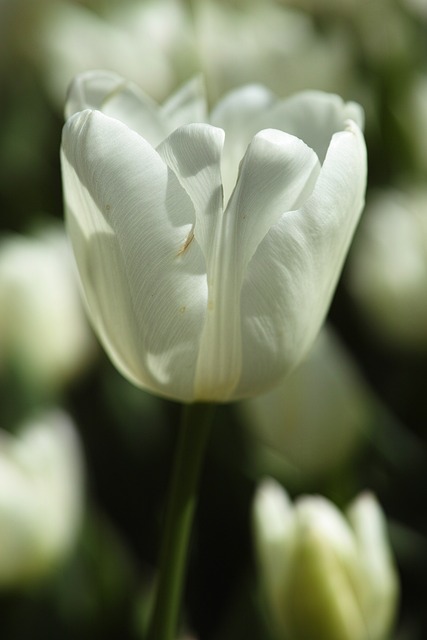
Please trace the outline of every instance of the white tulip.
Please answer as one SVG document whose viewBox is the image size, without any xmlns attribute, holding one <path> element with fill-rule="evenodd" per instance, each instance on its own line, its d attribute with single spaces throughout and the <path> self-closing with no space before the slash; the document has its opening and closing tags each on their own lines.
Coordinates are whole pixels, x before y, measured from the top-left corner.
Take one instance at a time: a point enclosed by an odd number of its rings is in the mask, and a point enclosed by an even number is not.
<svg viewBox="0 0 427 640">
<path fill-rule="evenodd" d="M 303 496 L 293 505 L 280 485 L 272 480 L 265 480 L 257 490 L 254 503 L 254 531 L 260 573 L 273 620 L 283 637 L 290 640 L 388 640 L 395 616 L 398 592 L 398 580 L 387 537 L 384 517 L 376 498 L 370 493 L 361 494 L 350 506 L 346 517 L 329 501 L 319 496 Z"/>
<path fill-rule="evenodd" d="M 347 280 L 353 295 L 366 319 L 368 326 L 385 342 L 405 348 L 416 349 L 427 347 L 427 189 L 410 189 L 406 192 L 390 189 L 376 192 L 369 200 L 364 218 L 357 235 L 350 257 L 347 273 Z"/>
<path fill-rule="evenodd" d="M 366 160 L 364 139 L 359 126 L 362 118 L 360 108 L 333 95 L 307 91 L 282 101 L 261 86 L 247 86 L 229 93 L 207 117 L 200 82 L 192 81 L 160 108 L 133 85 L 108 72 L 94 72 L 78 77 L 69 94 L 61 153 L 67 222 L 93 324 L 115 365 L 135 384 L 162 395 L 184 401 L 227 401 L 249 396 L 272 387 L 295 366 L 313 342 L 326 313 L 363 205 L 366 179 Z"/>
<path fill-rule="evenodd" d="M 156 97 L 167 95 L 181 76 L 182 68 L 190 65 L 195 70 L 196 44 L 190 19 L 184 3 L 176 0 L 145 0 L 141 2 L 126 2 L 108 3 L 102 10 L 69 0 L 49 0 L 44 6 L 36 23 L 32 53 L 37 47 L 37 59 L 41 65 L 42 79 L 56 105 L 62 105 L 67 86 L 77 73 L 102 65 L 119 73 L 126 73 L 128 77 L 144 86 Z"/>
<path fill-rule="evenodd" d="M 220 3 L 215 0 L 206 0 L 194 4 L 194 30 L 197 37 L 197 49 L 200 66 L 206 78 L 210 97 L 222 96 L 226 90 L 248 82 L 260 81 L 281 95 L 289 95 L 308 86 L 312 88 L 337 91 L 337 87 L 345 89 L 354 85 L 353 53 L 348 41 L 338 30 L 320 34 L 312 17 L 305 12 L 295 10 L 270 0 L 235 3 Z"/>
<path fill-rule="evenodd" d="M 42 577 L 68 553 L 75 541 L 81 521 L 83 498 L 83 473 L 81 447 L 75 428 L 70 419 L 62 412 L 55 410 L 24 425 L 16 436 L 0 430 L 0 588 L 6 588 Z"/>
<path fill-rule="evenodd" d="M 0 368 L 12 362 L 29 384 L 48 391 L 55 390 L 78 374 L 89 362 L 94 352 L 94 340 L 82 306 L 78 288 L 78 278 L 68 240 L 63 228 L 59 225 L 45 228 L 34 236 L 12 235 L 3 236 L 0 246 Z"/>
<path fill-rule="evenodd" d="M 238 405 L 242 415 L 255 438 L 256 452 L 278 452 L 290 466 L 290 472 L 298 477 L 316 476 L 326 473 L 345 464 L 360 444 L 370 424 L 372 398 L 353 360 L 331 327 L 324 326 L 305 359 L 286 379 L 269 392 L 243 401 Z"/>
<path fill-rule="evenodd" d="M 423 20 L 427 20 L 427 5 L 425 0 L 404 0 L 403 4 L 404 4 L 407 9 L 423 19 Z"/>
</svg>

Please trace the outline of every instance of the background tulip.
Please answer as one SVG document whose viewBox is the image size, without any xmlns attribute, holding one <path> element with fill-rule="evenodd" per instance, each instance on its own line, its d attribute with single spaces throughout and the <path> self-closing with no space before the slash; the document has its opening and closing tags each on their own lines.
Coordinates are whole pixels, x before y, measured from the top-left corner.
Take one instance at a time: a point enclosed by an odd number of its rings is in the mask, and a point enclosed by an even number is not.
<svg viewBox="0 0 427 640">
<path fill-rule="evenodd" d="M 41 415 L 23 425 L 16 436 L 4 431 L 0 432 L 0 588 L 9 588 L 43 577 L 64 558 L 75 542 L 81 523 L 83 499 L 83 473 L 81 444 L 73 424 L 68 416 L 60 411 L 55 410 Z"/>
<path fill-rule="evenodd" d="M 4 373 L 9 367 L 16 371 L 27 385 L 43 394 L 57 391 L 79 374 L 93 359 L 95 345 L 92 333 L 86 320 L 78 289 L 78 280 L 69 244 L 62 225 L 44 227 L 34 234 L 9 234 L 0 240 L 0 370 Z"/>
<path fill-rule="evenodd" d="M 264 451 L 266 455 L 283 455 L 283 473 L 288 468 L 288 477 L 303 482 L 309 478 L 325 476 L 345 466 L 369 435 L 373 423 L 372 406 L 374 401 L 350 355 L 331 327 L 326 325 L 321 331 L 312 348 L 304 360 L 292 373 L 270 392 L 242 401 L 238 406 L 244 419 L 255 439 L 254 447 L 257 453 Z"/>
<path fill-rule="evenodd" d="M 293 505 L 280 485 L 271 480 L 266 480 L 258 488 L 254 503 L 254 529 L 260 572 L 264 582 L 269 606 L 279 629 L 278 636 L 291 640 L 308 640 L 315 637 L 324 640 L 388 640 L 395 613 L 398 589 L 397 578 L 386 533 L 386 527 L 381 508 L 372 494 L 362 494 L 350 505 L 346 519 L 331 502 L 319 496 L 303 496 Z"/>
<path fill-rule="evenodd" d="M 404 349 L 414 350 L 427 348 L 427 189 L 411 187 L 406 192 L 398 189 L 379 192 L 371 196 L 348 264 L 347 278 L 352 294 L 357 301 L 362 315 L 370 331 L 382 341 Z"/>
<path fill-rule="evenodd" d="M 282 102 L 261 86 L 248 86 L 230 93 L 213 110 L 207 124 L 199 122 L 204 101 L 200 83 L 192 82 L 161 107 L 156 107 L 137 87 L 112 74 L 94 71 L 77 79 L 69 94 L 62 146 L 62 166 L 67 221 L 92 322 L 112 360 L 127 377 L 141 387 L 178 400 L 228 401 L 258 393 L 274 385 L 300 360 L 315 338 L 326 313 L 363 204 L 366 178 L 366 161 L 359 106 L 331 95 L 307 91 Z"/>
</svg>

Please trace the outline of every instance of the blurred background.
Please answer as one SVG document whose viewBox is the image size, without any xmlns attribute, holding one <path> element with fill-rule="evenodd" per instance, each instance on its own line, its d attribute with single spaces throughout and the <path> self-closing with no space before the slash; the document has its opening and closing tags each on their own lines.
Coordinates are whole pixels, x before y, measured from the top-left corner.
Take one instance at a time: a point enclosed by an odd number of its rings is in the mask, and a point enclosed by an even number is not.
<svg viewBox="0 0 427 640">
<path fill-rule="evenodd" d="M 420 640 L 427 635 L 427 451 L 427 3 L 423 0 L 136 0 L 0 0 L 0 429 L 0 636 L 6 640 L 141 638 L 157 561 L 162 513 L 167 490 L 180 406 L 134 389 L 110 364 L 91 332 L 81 306 L 73 260 L 64 234 L 59 151 L 66 88 L 76 72 L 96 68 L 111 69 L 134 81 L 159 103 L 196 72 L 204 72 L 211 105 L 231 87 L 258 81 L 284 97 L 305 88 L 335 92 L 364 106 L 369 163 L 368 201 L 324 329 L 304 364 L 278 390 L 258 399 L 218 408 L 203 476 L 184 605 L 184 625 L 201 640 L 274 640 L 254 559 L 251 512 L 255 488 L 266 475 L 277 479 L 293 497 L 306 493 L 322 494 L 342 509 L 365 488 L 374 491 L 385 513 L 402 589 L 394 640 Z"/>
</svg>

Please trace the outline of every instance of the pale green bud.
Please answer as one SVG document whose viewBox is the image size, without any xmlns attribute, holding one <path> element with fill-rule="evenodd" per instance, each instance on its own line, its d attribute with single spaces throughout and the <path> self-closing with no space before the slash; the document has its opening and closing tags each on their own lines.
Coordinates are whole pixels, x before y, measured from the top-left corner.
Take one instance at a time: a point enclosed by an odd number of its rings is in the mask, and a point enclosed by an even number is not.
<svg viewBox="0 0 427 640">
<path fill-rule="evenodd" d="M 398 581 L 387 537 L 384 517 L 378 502 L 372 494 L 364 493 L 351 504 L 346 517 L 329 501 L 319 496 L 303 496 L 292 505 L 285 491 L 275 481 L 267 480 L 257 490 L 254 505 L 254 529 L 259 568 L 272 618 L 282 638 L 293 640 L 387 640 L 395 615 L 398 591 Z"/>
</svg>

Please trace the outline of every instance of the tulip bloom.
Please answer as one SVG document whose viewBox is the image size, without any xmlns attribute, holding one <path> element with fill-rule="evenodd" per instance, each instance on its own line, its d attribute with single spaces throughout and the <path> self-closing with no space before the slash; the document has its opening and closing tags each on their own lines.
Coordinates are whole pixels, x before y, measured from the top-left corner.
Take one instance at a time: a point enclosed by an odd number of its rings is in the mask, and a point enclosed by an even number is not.
<svg viewBox="0 0 427 640">
<path fill-rule="evenodd" d="M 81 444 L 76 429 L 69 416 L 57 409 L 53 410 L 24 424 L 16 436 L 0 428 L 0 590 L 24 584 L 43 577 L 56 567 L 72 549 L 80 529 L 83 512 L 84 475 Z"/>
<path fill-rule="evenodd" d="M 396 612 L 399 588 L 396 570 L 388 540 L 384 515 L 375 497 L 369 493 L 363 493 L 352 502 L 345 517 L 332 503 L 320 496 L 302 496 L 293 505 L 287 494 L 278 483 L 268 478 L 258 487 L 254 502 L 254 531 L 259 568 L 273 619 L 284 637 L 294 640 L 318 639 L 323 640 L 384 640 L 389 638 Z"/>
<path fill-rule="evenodd" d="M 81 303 L 73 258 L 65 231 L 61 226 L 50 226 L 42 229 L 35 235 L 3 234 L 0 244 L 0 368 L 11 366 L 30 387 L 38 392 L 49 393 L 56 391 L 78 375 L 89 363 L 94 354 L 94 340 Z"/>
<path fill-rule="evenodd" d="M 247 86 L 229 93 L 207 116 L 201 83 L 193 80 L 162 106 L 157 106 L 137 88 L 111 72 L 89 72 L 77 78 L 69 93 L 61 153 L 67 222 L 92 322 L 111 359 L 127 378 L 147 390 L 182 401 L 231 401 L 270 389 L 301 360 L 316 336 L 324 318 L 364 202 L 366 178 L 366 150 L 361 129 L 361 109 L 353 103 L 344 103 L 338 96 L 308 91 L 282 101 L 261 86 Z"/>
<path fill-rule="evenodd" d="M 381 341 L 395 349 L 406 349 L 414 351 L 427 350 L 427 189 L 413 186 L 404 192 L 391 188 L 373 193 L 367 204 L 366 213 L 350 255 L 347 276 L 348 285 L 366 321 L 366 325 Z"/>
<path fill-rule="evenodd" d="M 372 414 L 375 404 L 369 390 L 351 357 L 331 327 L 325 324 L 306 358 L 288 377 L 270 391 L 239 403 L 239 410 L 253 437 L 256 454 L 262 456 L 272 451 L 277 455 L 283 456 L 283 473 L 286 469 L 290 479 L 299 480 L 324 476 L 346 464 L 361 446 L 364 439 L 369 433 L 373 419 Z"/>
</svg>

